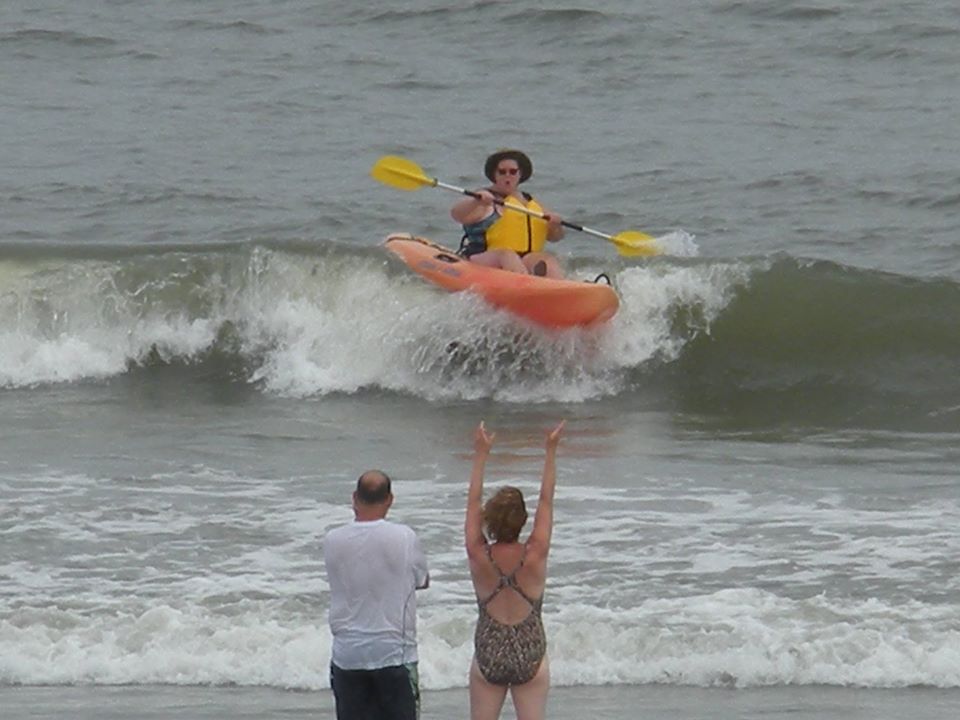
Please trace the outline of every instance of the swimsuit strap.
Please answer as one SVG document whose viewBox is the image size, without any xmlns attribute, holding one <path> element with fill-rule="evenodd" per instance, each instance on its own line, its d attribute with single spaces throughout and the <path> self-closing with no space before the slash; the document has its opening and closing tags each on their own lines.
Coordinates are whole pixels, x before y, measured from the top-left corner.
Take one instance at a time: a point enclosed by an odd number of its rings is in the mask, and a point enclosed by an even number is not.
<svg viewBox="0 0 960 720">
<path fill-rule="evenodd" d="M 515 575 L 523 566 L 527 548 L 524 544 L 522 555 L 519 563 L 509 575 L 505 574 L 493 558 L 490 545 L 486 543 L 485 547 L 487 556 L 499 576 L 499 581 L 497 586 L 484 600 L 477 600 L 481 608 L 485 608 L 488 603 L 502 590 L 506 587 L 509 587 L 518 593 L 522 598 L 528 602 L 534 610 L 537 608 L 537 602 L 531 599 L 521 588 L 516 580 Z"/>
<path fill-rule="evenodd" d="M 485 544 L 486 555 L 498 573 L 501 579 L 501 582 L 508 582 L 514 578 L 516 573 L 522 568 L 525 561 L 527 547 L 524 545 L 520 561 L 514 570 L 508 575 L 501 569 L 493 557 L 491 547 L 489 544 Z"/>
</svg>

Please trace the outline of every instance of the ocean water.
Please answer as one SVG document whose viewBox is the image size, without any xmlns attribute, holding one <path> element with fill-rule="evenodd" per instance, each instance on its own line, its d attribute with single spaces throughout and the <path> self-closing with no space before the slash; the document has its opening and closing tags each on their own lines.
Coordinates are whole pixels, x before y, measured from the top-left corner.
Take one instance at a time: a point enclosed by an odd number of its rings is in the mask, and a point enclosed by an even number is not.
<svg viewBox="0 0 960 720">
<path fill-rule="evenodd" d="M 419 596 L 421 680 L 428 692 L 465 688 L 476 612 L 460 538 L 473 426 L 482 418 L 499 435 L 487 483 L 516 483 L 535 499 L 544 430 L 566 417 L 545 617 L 556 687 L 617 686 L 610 717 L 632 717 L 628 689 L 722 689 L 724 701 L 766 688 L 844 688 L 876 693 L 927 688 L 953 714 L 960 685 L 960 321 L 960 41 L 960 10 L 943 3 L 755 2 L 540 3 L 415 0 L 400 7 L 297 0 L 150 4 L 104 0 L 88 3 L 7 3 L 0 26 L 0 101 L 4 157 L 0 175 L 0 689 L 40 686 L 67 688 L 218 686 L 326 692 L 329 651 L 321 537 L 349 517 L 349 494 L 360 471 L 381 466 L 396 479 L 393 518 L 415 526 L 429 555 L 433 586 Z M 622 299 L 620 312 L 603 328 L 548 333 L 491 310 L 474 297 L 441 294 L 389 258 L 380 245 L 387 233 L 407 230 L 452 245 L 460 237 L 447 212 L 457 195 L 432 188 L 409 194 L 375 183 L 368 171 L 385 154 L 402 154 L 445 182 L 477 188 L 485 155 L 505 145 L 526 150 L 536 166 L 528 188 L 563 217 L 614 234 L 631 228 L 657 235 L 668 252 L 654 259 L 624 258 L 605 240 L 571 232 L 555 249 L 572 276 L 610 275 Z"/>
</svg>

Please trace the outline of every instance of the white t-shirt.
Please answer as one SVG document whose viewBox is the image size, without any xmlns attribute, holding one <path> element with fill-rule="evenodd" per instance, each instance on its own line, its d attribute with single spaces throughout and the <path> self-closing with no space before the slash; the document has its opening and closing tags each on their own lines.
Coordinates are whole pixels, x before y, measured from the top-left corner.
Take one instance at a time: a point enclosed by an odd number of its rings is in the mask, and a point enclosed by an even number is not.
<svg viewBox="0 0 960 720">
<path fill-rule="evenodd" d="M 329 531 L 324 541 L 324 556 L 330 590 L 329 624 L 333 638 L 331 661 L 342 669 L 373 669 L 417 662 L 415 590 L 426 583 L 428 575 L 427 563 L 416 534 L 409 526 L 382 520 L 355 522 Z"/>
</svg>

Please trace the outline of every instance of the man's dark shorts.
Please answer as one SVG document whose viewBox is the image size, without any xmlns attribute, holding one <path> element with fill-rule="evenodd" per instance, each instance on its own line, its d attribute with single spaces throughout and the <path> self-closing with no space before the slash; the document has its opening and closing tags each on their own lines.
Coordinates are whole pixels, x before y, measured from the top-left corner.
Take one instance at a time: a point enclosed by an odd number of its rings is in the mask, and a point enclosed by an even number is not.
<svg viewBox="0 0 960 720">
<path fill-rule="evenodd" d="M 418 720 L 420 700 L 417 662 L 404 665 L 368 670 L 345 670 L 331 664 L 330 681 L 334 693 L 338 720 Z"/>
</svg>

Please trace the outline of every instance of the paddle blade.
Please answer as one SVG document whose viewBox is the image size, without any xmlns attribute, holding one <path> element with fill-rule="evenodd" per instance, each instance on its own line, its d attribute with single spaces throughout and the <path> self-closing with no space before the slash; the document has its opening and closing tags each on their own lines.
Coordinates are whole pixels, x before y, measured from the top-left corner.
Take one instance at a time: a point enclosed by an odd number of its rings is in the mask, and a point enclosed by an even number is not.
<svg viewBox="0 0 960 720">
<path fill-rule="evenodd" d="M 375 164 L 371 170 L 371 176 L 380 182 L 399 189 L 410 191 L 417 190 L 425 186 L 436 186 L 436 180 L 426 176 L 421 168 L 415 162 L 399 156 L 383 156 Z"/>
<path fill-rule="evenodd" d="M 659 245 L 654 237 L 638 231 L 624 231 L 611 237 L 611 240 L 615 245 L 619 253 L 624 256 L 654 256 L 662 253 L 662 249 Z"/>
</svg>

